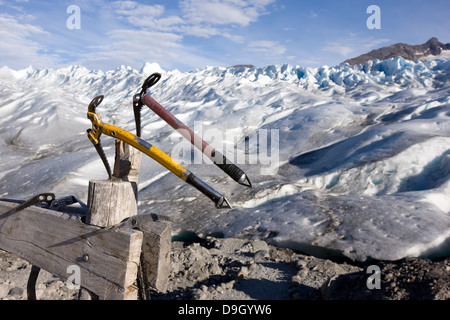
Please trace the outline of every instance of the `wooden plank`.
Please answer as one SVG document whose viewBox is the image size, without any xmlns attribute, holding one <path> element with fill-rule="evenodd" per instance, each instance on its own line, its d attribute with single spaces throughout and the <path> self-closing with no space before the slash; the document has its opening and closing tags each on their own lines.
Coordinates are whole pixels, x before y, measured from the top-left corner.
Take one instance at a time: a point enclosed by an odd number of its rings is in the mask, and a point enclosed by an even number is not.
<svg viewBox="0 0 450 320">
<path fill-rule="evenodd" d="M 62 279 L 66 279 L 72 275 L 66 272 L 69 265 L 77 265 L 80 269 L 81 286 L 98 295 L 100 299 L 108 299 L 117 300 L 137 298 L 137 291 L 134 287 L 142 244 L 143 235 L 140 231 L 127 228 L 118 228 L 112 231 L 84 224 L 77 217 L 37 207 L 31 207 L 10 215 L 4 214 L 18 204 L 0 201 L 0 248 L 18 256 Z"/>
</svg>

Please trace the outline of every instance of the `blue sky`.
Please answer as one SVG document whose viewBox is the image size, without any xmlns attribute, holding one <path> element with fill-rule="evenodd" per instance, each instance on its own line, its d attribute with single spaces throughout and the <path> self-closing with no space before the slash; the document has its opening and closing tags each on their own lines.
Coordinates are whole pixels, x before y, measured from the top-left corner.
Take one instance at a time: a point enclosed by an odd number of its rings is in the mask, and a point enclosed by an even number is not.
<svg viewBox="0 0 450 320">
<path fill-rule="evenodd" d="M 339 64 L 345 60 L 380 47 L 400 42 L 419 45 L 433 36 L 445 43 L 450 42 L 450 0 L 344 0 L 340 1 L 322 0 L 309 1 L 289 0 L 179 0 L 123 1 L 87 0 L 53 1 L 33 0 L 0 0 L 0 65 L 20 69 L 28 66 L 57 68 L 72 64 L 81 65 L 91 69 L 111 70 L 125 64 L 139 69 L 145 62 L 157 62 L 166 70 L 189 71 L 209 65 L 220 66 L 231 66 L 237 64 L 252 64 L 260 67 L 272 64 L 286 63 L 308 67 Z M 366 12 L 369 5 L 377 5 L 381 11 L 381 29 L 367 29 L 366 21 L 371 15 Z M 66 24 L 74 12 L 66 12 L 70 5 L 76 5 L 80 10 L 80 29 L 69 29 Z"/>
</svg>

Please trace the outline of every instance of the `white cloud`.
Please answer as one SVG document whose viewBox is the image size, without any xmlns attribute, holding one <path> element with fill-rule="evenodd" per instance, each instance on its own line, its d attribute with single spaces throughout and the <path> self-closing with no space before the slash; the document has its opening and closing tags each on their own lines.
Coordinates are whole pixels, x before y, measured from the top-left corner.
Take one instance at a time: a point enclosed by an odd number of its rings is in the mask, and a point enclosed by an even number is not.
<svg viewBox="0 0 450 320">
<path fill-rule="evenodd" d="M 159 4 L 151 5 L 142 4 L 135 1 L 118 1 L 112 2 L 112 6 L 117 14 L 121 15 L 131 24 L 138 27 L 149 28 L 161 31 L 170 31 L 185 32 L 190 35 L 221 34 L 212 26 L 237 25 L 243 27 L 247 26 L 251 23 L 257 21 L 258 17 L 267 13 L 266 6 L 277 0 L 180 0 L 179 5 L 182 12 L 182 16 L 172 15 L 164 18 L 165 7 Z M 192 30 L 199 30 L 200 27 L 206 31 L 192 33 Z"/>
<path fill-rule="evenodd" d="M 316 12 L 311 10 L 310 13 L 310 18 L 318 18 L 319 16 L 320 15 Z"/>
<path fill-rule="evenodd" d="M 120 18 L 124 18 L 127 22 L 134 26 L 142 28 L 147 28 L 160 31 L 177 24 L 183 23 L 181 18 L 174 16 L 159 19 L 165 11 L 165 7 L 159 4 L 153 5 L 147 5 L 132 1 L 116 1 L 111 3 L 111 4 L 114 9 L 116 14 L 118 14 Z"/>
<path fill-rule="evenodd" d="M 137 20 L 139 16 L 146 18 L 141 20 L 151 20 L 152 18 L 161 16 L 164 13 L 165 9 L 163 5 L 146 5 L 138 3 L 134 1 L 116 1 L 111 3 L 112 6 L 118 14 L 126 16 L 129 18 L 129 22 L 133 24 Z"/>
<path fill-rule="evenodd" d="M 343 57 L 349 58 L 351 54 L 355 54 L 363 50 L 368 51 L 377 48 L 387 43 L 391 40 L 385 38 L 375 39 L 371 37 L 365 37 L 361 35 L 355 34 L 350 34 L 350 36 L 346 39 L 334 42 L 327 42 L 321 51 L 326 51 L 338 54 Z"/>
<path fill-rule="evenodd" d="M 206 25 L 195 23 L 192 21 L 186 22 L 184 19 L 177 15 L 164 16 L 165 7 L 161 5 L 146 5 L 138 3 L 134 1 L 115 1 L 112 4 L 117 14 L 129 22 L 130 24 L 143 30 L 150 30 L 160 32 L 164 32 L 175 33 L 183 36 L 187 35 L 192 36 L 207 38 L 214 36 L 223 36 L 223 31 L 211 25 Z"/>
<path fill-rule="evenodd" d="M 280 45 L 278 41 L 251 41 L 247 47 L 247 51 L 255 53 L 263 54 L 267 55 L 276 56 L 283 55 L 286 51 L 286 47 L 281 45 Z"/>
<path fill-rule="evenodd" d="M 322 49 L 325 51 L 333 52 L 345 57 L 347 56 L 355 50 L 354 48 L 347 45 L 342 44 L 338 42 L 328 42 L 324 48 Z"/>
<path fill-rule="evenodd" d="M 207 57 L 201 52 L 195 48 L 182 44 L 183 36 L 173 33 L 144 30 L 140 30 L 120 29 L 111 31 L 107 34 L 108 40 L 108 44 L 92 47 L 92 53 L 85 54 L 80 58 L 79 63 L 93 69 L 98 69 L 109 70 L 113 66 L 125 65 L 139 68 L 146 62 L 156 62 L 166 69 L 170 70 L 182 66 L 190 68 L 193 66 L 222 65 L 224 61 L 215 60 Z"/>
<path fill-rule="evenodd" d="M 112 2 L 112 6 L 115 12 L 120 18 L 125 20 L 132 25 L 141 29 L 163 32 L 175 33 L 184 36 L 191 36 L 207 38 L 215 36 L 220 36 L 241 44 L 244 40 L 243 37 L 232 33 L 233 28 L 228 28 L 228 26 L 238 25 L 242 27 L 248 25 L 252 22 L 256 21 L 259 16 L 267 13 L 264 7 L 277 0 L 216 0 L 212 1 L 200 0 L 182 0 L 179 4 L 181 11 L 181 15 L 174 15 L 164 16 L 165 11 L 165 7 L 159 4 L 151 5 L 142 4 L 135 1 L 118 1 Z"/>
<path fill-rule="evenodd" d="M 45 53 L 46 48 L 33 39 L 38 35 L 48 35 L 48 33 L 38 26 L 20 23 L 16 18 L 6 14 L 0 14 L 0 65 L 6 65 L 13 68 L 21 68 L 28 65 L 39 66 L 39 67 L 53 65 L 56 59 L 56 57 Z"/>
<path fill-rule="evenodd" d="M 180 0 L 180 6 L 184 14 L 185 19 L 195 24 L 227 25 L 229 24 L 238 25 L 242 27 L 248 26 L 251 23 L 257 21 L 258 17 L 267 13 L 266 6 L 276 1 L 274 0 L 192 0 Z"/>
<path fill-rule="evenodd" d="M 135 18 L 141 16 L 143 20 L 149 20 L 155 17 L 161 16 L 164 12 L 164 6 L 160 5 L 144 5 L 128 1 L 126 2 L 130 3 L 134 5 L 123 5 L 123 2 L 120 2 L 118 8 L 116 12 L 130 17 L 131 24 L 135 20 L 141 20 Z M 116 2 L 112 4 L 118 4 Z"/>
<path fill-rule="evenodd" d="M 15 15 L 0 14 L 0 63 L 15 68 L 22 68 L 29 65 L 58 67 L 63 60 L 97 69 L 110 69 L 122 64 L 137 67 L 148 61 L 155 61 L 168 68 L 184 65 L 189 68 L 193 66 L 218 65 L 226 65 L 230 59 L 226 52 L 219 54 L 205 52 L 202 46 L 195 46 L 190 44 L 191 37 L 204 38 L 220 38 L 243 44 L 246 39 L 236 31 L 257 21 L 260 16 L 268 14 L 269 6 L 277 0 L 178 0 L 178 8 L 166 8 L 164 1 L 154 1 L 150 2 L 125 0 L 108 2 L 108 8 L 104 7 L 103 18 L 108 17 L 109 28 L 101 28 L 108 31 L 95 34 L 85 27 L 81 31 L 89 35 L 81 39 L 80 33 L 72 33 L 60 41 L 76 48 L 67 49 L 57 38 L 68 34 L 61 30 L 51 34 L 36 24 L 33 15 L 28 15 L 24 6 L 11 7 L 12 1 L 8 4 Z M 282 55 L 287 49 L 282 46 L 266 46 L 263 42 L 259 43 L 255 42 L 250 45 L 247 52 L 271 55 Z M 94 10 L 106 5 L 105 0 L 100 0 L 88 10 L 84 5 L 81 13 L 89 19 Z M 87 6 L 93 2 L 86 2 Z M 275 10 L 272 5 L 270 9 Z"/>
<path fill-rule="evenodd" d="M 377 48 L 390 42 L 391 40 L 386 38 L 376 39 L 369 39 L 371 38 L 367 39 L 365 43 L 363 43 L 364 48 L 370 50 L 368 49 L 372 49 Z"/>
<path fill-rule="evenodd" d="M 90 48 L 94 49 L 92 54 L 83 55 L 82 62 L 88 64 L 95 64 L 97 68 L 105 66 L 118 65 L 122 64 L 137 67 L 147 61 L 166 61 L 167 59 L 176 58 L 172 52 L 176 49 L 181 47 L 181 36 L 175 34 L 143 30 L 138 30 L 123 29 L 110 31 L 107 35 L 109 40 L 108 44 Z"/>
<path fill-rule="evenodd" d="M 164 69 L 169 70 L 177 68 L 183 68 L 192 69 L 192 67 L 221 66 L 229 64 L 228 59 L 221 55 L 213 55 L 206 53 L 200 48 L 191 45 L 184 41 L 184 35 L 172 32 L 166 32 L 143 30 L 120 29 L 108 32 L 106 44 L 88 48 L 91 53 L 86 53 L 81 56 L 77 62 L 89 68 L 96 69 L 109 70 L 113 66 L 125 65 L 139 68 L 146 62 L 156 62 L 161 65 Z M 236 41 L 244 41 L 240 37 L 229 34 L 219 34 L 217 29 L 204 29 L 200 28 L 196 30 L 196 26 L 191 26 L 191 30 L 184 30 L 185 34 L 190 31 L 198 36 L 210 37 L 208 36 L 221 36 Z"/>
</svg>

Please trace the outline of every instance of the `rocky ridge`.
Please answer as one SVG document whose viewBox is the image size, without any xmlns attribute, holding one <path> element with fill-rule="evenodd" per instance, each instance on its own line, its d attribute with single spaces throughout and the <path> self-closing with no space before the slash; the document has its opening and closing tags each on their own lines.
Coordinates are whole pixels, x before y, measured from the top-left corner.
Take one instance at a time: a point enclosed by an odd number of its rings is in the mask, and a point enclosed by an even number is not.
<svg viewBox="0 0 450 320">
<path fill-rule="evenodd" d="M 388 46 L 373 50 L 368 53 L 359 56 L 345 61 L 346 62 L 351 65 L 362 64 L 372 60 L 383 60 L 391 58 L 400 57 L 409 60 L 414 61 L 431 55 L 436 56 L 440 54 L 445 50 L 450 50 L 450 43 L 444 44 L 440 42 L 437 38 L 433 37 L 423 44 L 419 45 L 412 45 L 401 43 L 396 44 Z"/>
</svg>

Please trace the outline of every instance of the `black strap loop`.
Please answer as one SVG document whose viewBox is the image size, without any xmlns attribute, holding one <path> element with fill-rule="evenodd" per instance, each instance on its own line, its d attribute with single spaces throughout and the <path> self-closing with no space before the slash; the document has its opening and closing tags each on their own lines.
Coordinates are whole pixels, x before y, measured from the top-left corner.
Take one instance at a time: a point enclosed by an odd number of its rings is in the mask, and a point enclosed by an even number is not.
<svg viewBox="0 0 450 320">
<path fill-rule="evenodd" d="M 156 84 L 161 78 L 161 74 L 159 73 L 154 73 L 148 77 L 144 82 L 142 86 L 142 88 L 141 95 L 145 93 L 148 89 Z"/>
</svg>

